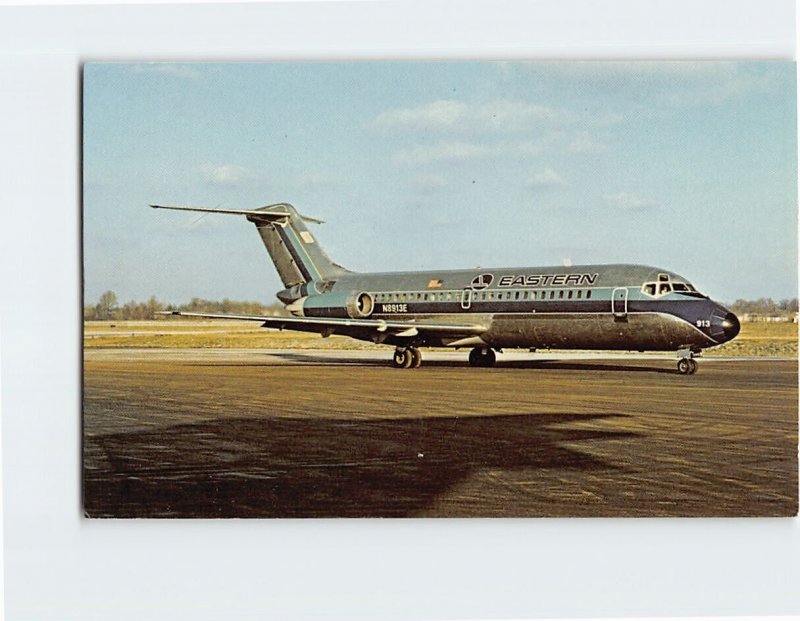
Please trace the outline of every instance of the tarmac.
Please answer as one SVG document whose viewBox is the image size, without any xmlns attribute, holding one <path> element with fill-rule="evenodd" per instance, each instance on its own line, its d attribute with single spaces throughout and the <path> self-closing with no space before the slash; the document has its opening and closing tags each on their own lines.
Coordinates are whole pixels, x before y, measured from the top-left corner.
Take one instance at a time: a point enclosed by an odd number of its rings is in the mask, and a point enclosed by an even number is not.
<svg viewBox="0 0 800 621">
<path fill-rule="evenodd" d="M 494 369 L 470 368 L 466 352 L 424 352 L 422 368 L 402 370 L 389 366 L 392 349 L 375 350 L 87 349 L 84 354 L 84 510 L 91 517 L 287 517 L 792 516 L 798 512 L 798 366 L 796 359 L 701 358 L 696 376 L 679 375 L 672 355 L 503 353 Z"/>
</svg>

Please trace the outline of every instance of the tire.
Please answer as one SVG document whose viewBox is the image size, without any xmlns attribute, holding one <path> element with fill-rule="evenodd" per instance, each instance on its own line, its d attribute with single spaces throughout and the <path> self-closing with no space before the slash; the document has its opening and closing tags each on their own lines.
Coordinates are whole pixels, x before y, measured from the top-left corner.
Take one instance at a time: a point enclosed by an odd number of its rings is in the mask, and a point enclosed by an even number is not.
<svg viewBox="0 0 800 621">
<path fill-rule="evenodd" d="M 681 358 L 678 362 L 677 367 L 680 374 L 686 375 L 692 373 L 692 363 L 695 362 L 688 358 Z"/>
<path fill-rule="evenodd" d="M 485 354 L 480 348 L 473 348 L 469 355 L 469 364 L 474 367 L 481 367 L 485 368 L 494 366 L 496 359 L 496 355 L 492 349 L 487 349 Z"/>
<path fill-rule="evenodd" d="M 689 374 L 692 375 L 696 373 L 698 368 L 698 364 L 697 363 L 694 359 L 689 359 L 690 365 Z"/>
<path fill-rule="evenodd" d="M 411 348 L 409 351 L 411 352 L 411 361 L 410 368 L 419 368 L 422 363 L 422 355 L 419 349 L 415 348 Z"/>
<path fill-rule="evenodd" d="M 413 357 L 411 351 L 407 349 L 403 350 L 395 350 L 392 360 L 392 366 L 396 368 L 401 368 L 406 369 L 411 366 L 413 361 Z"/>
<path fill-rule="evenodd" d="M 469 364 L 473 367 L 477 367 L 481 366 L 481 353 L 479 349 L 475 348 L 470 351 L 469 358 Z"/>
</svg>

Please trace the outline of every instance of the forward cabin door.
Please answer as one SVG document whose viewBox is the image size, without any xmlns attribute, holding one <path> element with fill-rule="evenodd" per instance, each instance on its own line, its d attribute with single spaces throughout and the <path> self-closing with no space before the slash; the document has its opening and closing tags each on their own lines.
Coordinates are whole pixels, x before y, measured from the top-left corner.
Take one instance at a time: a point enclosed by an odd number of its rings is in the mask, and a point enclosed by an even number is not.
<svg viewBox="0 0 800 621">
<path fill-rule="evenodd" d="M 627 317 L 628 308 L 628 289 L 624 287 L 618 287 L 613 290 L 612 295 L 612 312 L 616 318 L 623 319 Z"/>
<path fill-rule="evenodd" d="M 466 310 L 470 309 L 471 306 L 473 290 L 468 288 L 462 291 L 461 306 L 462 309 Z"/>
</svg>

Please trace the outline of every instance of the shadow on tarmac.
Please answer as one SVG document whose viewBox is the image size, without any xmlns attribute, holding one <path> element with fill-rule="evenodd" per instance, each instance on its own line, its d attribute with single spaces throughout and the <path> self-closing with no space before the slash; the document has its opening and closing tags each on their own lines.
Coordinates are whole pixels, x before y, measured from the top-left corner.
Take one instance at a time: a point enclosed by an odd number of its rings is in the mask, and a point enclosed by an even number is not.
<svg viewBox="0 0 800 621">
<path fill-rule="evenodd" d="M 605 361 L 585 361 L 548 359 L 518 360 L 503 361 L 499 359 L 495 368 L 532 369 L 630 372 L 667 374 L 679 374 L 675 366 L 669 366 L 670 360 L 654 360 L 654 364 L 662 364 L 666 366 L 641 365 L 635 359 L 627 363 L 620 363 Z M 325 366 L 392 367 L 388 355 L 386 360 L 378 359 L 353 358 L 346 355 L 321 355 L 314 353 L 280 352 L 270 352 L 269 356 L 292 363 L 293 366 Z M 423 353 L 423 368 L 469 368 L 468 360 L 426 360 Z M 276 366 L 272 361 L 266 360 L 262 362 L 227 363 L 201 363 L 197 366 L 221 366 L 263 367 Z M 485 373 L 486 369 L 476 369 L 477 371 Z M 419 372 L 417 369 L 404 371 Z"/>
<path fill-rule="evenodd" d="M 575 448 L 574 443 L 597 440 L 619 440 L 640 435 L 635 433 L 562 427 L 570 423 L 628 416 L 621 414 L 545 414 L 363 420 L 345 419 L 237 418 L 174 426 L 163 429 L 90 438 L 93 454 L 101 456 L 94 468 L 84 472 L 84 508 L 88 517 L 399 517 L 423 514 L 440 495 L 481 469 L 552 469 L 594 471 L 618 470 L 622 467 Z"/>
</svg>

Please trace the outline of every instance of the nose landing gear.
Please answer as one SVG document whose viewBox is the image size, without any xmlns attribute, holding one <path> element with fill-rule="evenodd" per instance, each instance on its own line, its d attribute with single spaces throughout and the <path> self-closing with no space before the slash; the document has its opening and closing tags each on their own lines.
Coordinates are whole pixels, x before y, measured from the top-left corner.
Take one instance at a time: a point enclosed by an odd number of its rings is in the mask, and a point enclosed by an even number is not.
<svg viewBox="0 0 800 621">
<path fill-rule="evenodd" d="M 677 364 L 678 372 L 684 375 L 692 375 L 696 373 L 698 366 L 696 361 L 694 358 L 694 352 L 689 349 L 683 349 L 678 351 L 678 355 L 679 359 Z"/>
<path fill-rule="evenodd" d="M 406 348 L 399 348 L 395 350 L 392 360 L 392 366 L 396 368 L 401 368 L 405 369 L 410 368 L 417 368 L 421 366 L 422 360 L 421 352 L 415 347 L 410 347 Z"/>
</svg>

